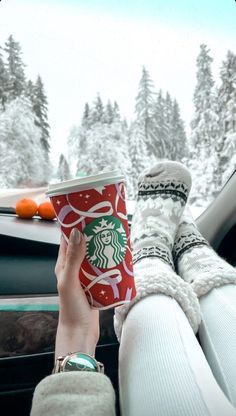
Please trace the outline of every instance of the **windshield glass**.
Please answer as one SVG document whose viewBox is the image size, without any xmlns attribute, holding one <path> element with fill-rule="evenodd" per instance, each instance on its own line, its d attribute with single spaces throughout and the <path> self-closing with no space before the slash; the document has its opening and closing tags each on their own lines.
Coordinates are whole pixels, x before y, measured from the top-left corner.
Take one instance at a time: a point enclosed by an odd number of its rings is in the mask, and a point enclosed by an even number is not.
<svg viewBox="0 0 236 416">
<path fill-rule="evenodd" d="M 195 2 L 168 0 L 138 2 L 134 0 L 116 2 L 110 1 L 40 0 L 0 1 L 0 207 L 14 207 L 17 200 L 22 197 L 30 197 L 39 202 L 45 199 L 44 193 L 50 183 L 116 169 L 120 169 L 126 178 L 128 206 L 128 211 L 132 212 L 138 175 L 157 160 L 168 159 L 180 161 L 187 165 L 192 174 L 193 182 L 190 203 L 195 206 L 195 217 L 212 201 L 236 166 L 236 48 L 235 2 Z"/>
</svg>

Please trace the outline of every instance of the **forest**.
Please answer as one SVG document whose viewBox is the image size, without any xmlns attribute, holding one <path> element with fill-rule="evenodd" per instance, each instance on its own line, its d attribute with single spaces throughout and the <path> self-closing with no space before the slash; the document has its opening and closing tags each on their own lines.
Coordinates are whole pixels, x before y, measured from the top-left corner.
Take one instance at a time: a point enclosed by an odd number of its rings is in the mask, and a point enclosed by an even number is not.
<svg viewBox="0 0 236 416">
<path fill-rule="evenodd" d="M 115 169 L 121 170 L 126 177 L 128 199 L 135 199 L 137 180 L 140 173 L 162 158 L 180 161 L 186 164 L 192 173 L 193 183 L 190 202 L 200 206 L 208 204 L 219 191 L 236 166 L 236 54 L 228 50 L 220 68 L 217 83 L 214 79 L 212 72 L 212 58 L 210 50 L 206 44 L 201 44 L 196 59 L 196 81 L 193 97 L 194 112 L 189 130 L 185 125 L 177 98 L 172 96 L 170 91 L 163 91 L 161 87 L 156 88 L 147 69 L 143 66 L 135 100 L 133 119 L 129 121 L 120 111 L 119 104 L 114 100 L 103 101 L 100 94 L 96 95 L 92 103 L 85 102 L 83 112 L 75 125 L 68 128 L 67 146 L 68 150 L 67 154 L 61 154 L 56 171 L 58 181 Z M 54 169 L 50 160 L 50 127 L 48 117 L 48 101 L 42 78 L 39 74 L 35 81 L 26 78 L 21 46 L 10 34 L 5 44 L 0 47 L 0 188 L 33 187 L 45 185 L 50 181 Z"/>
</svg>

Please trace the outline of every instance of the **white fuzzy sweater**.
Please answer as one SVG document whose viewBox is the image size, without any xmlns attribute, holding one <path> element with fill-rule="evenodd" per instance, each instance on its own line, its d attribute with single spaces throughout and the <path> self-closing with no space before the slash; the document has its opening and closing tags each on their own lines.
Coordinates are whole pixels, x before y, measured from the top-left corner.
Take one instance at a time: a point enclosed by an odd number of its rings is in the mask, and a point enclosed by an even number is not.
<svg viewBox="0 0 236 416">
<path fill-rule="evenodd" d="M 111 383 L 108 377 L 100 373 L 80 372 L 67 372 L 48 376 L 39 383 L 36 388 L 34 393 L 31 412 L 30 416 L 95 416 L 115 416 L 115 393 Z"/>
</svg>

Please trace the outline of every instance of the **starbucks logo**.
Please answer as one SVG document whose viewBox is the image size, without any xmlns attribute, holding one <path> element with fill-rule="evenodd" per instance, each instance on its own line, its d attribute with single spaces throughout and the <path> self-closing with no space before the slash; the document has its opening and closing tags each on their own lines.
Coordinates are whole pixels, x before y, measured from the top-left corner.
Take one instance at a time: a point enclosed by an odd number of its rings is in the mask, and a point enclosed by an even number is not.
<svg viewBox="0 0 236 416">
<path fill-rule="evenodd" d="M 122 222 L 118 219 L 112 216 L 104 216 L 103 219 L 99 218 L 93 221 L 85 227 L 84 234 L 86 241 L 86 256 L 89 262 L 95 266 L 106 269 L 112 268 L 119 264 L 124 258 L 127 246 L 127 237 Z"/>
</svg>

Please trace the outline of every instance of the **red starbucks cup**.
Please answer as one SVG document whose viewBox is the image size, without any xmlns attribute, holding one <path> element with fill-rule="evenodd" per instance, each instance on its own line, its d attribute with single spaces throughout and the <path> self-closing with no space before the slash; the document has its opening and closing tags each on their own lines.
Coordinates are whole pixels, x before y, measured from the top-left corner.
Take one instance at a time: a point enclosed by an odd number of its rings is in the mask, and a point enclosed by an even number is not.
<svg viewBox="0 0 236 416">
<path fill-rule="evenodd" d="M 124 178 L 117 170 L 50 185 L 46 193 L 50 198 L 57 216 L 64 237 L 67 243 L 71 230 L 75 227 L 83 233 L 86 243 L 86 254 L 81 266 L 79 277 L 89 302 L 94 309 L 106 309 L 126 303 L 135 297 L 136 293 L 133 272 L 132 255 L 130 245 L 130 239 L 125 200 Z"/>
</svg>

